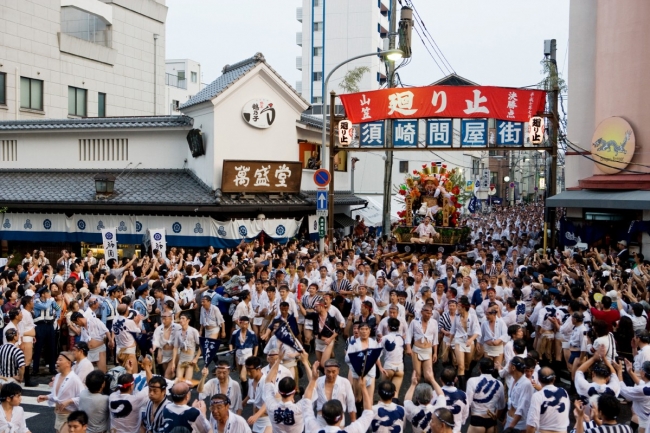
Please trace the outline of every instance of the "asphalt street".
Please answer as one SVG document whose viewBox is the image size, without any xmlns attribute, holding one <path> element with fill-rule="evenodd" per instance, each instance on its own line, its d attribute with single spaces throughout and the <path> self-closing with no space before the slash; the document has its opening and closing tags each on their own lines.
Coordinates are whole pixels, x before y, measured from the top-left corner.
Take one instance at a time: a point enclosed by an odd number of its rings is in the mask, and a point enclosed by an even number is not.
<svg viewBox="0 0 650 433">
<path fill-rule="evenodd" d="M 36 396 L 43 394 L 48 394 L 52 389 L 49 385 L 52 377 L 48 375 L 36 377 L 35 379 L 40 385 L 36 388 L 25 388 L 23 393 L 22 404 L 27 417 L 27 426 L 32 433 L 53 432 L 54 418 L 53 408 L 47 406 L 47 403 L 36 403 Z M 409 386 L 412 371 L 412 365 L 410 357 L 405 357 L 405 377 L 398 397 L 401 402 Z M 336 359 L 341 363 L 341 375 L 347 378 L 348 368 L 344 361 L 344 341 L 338 340 L 335 350 Z M 631 415 L 631 404 L 623 404 L 620 419 L 623 422 L 629 422 Z M 243 410 L 243 416 L 247 419 L 252 413 L 250 405 Z M 300 381 L 300 386 L 307 387 L 307 381 L 304 376 Z M 198 398 L 198 393 L 194 389 L 192 392 L 192 401 Z M 406 422 L 405 433 L 411 433 L 410 424 Z M 442 368 L 439 364 L 435 372 L 437 377 Z M 315 361 L 315 355 L 311 354 L 310 358 L 311 363 Z M 195 379 L 200 379 L 200 371 L 195 374 Z M 237 378 L 236 372 L 232 372 L 230 377 Z M 569 388 L 567 382 L 560 385 Z M 377 394 L 374 401 L 378 400 Z M 572 395 L 572 401 L 576 397 Z M 463 432 L 467 430 L 466 425 Z M 571 418 L 573 424 L 573 415 Z"/>
</svg>

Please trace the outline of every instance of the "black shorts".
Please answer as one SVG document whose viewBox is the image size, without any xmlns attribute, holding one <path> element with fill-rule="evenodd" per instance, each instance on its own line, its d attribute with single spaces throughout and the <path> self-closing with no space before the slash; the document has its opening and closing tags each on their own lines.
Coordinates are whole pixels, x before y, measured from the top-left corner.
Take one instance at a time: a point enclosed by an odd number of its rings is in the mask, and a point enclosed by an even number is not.
<svg viewBox="0 0 650 433">
<path fill-rule="evenodd" d="M 476 427 L 483 427 L 487 429 L 494 427 L 497 425 L 497 421 L 495 419 L 482 417 L 478 416 L 471 416 L 470 419 L 470 425 Z"/>
</svg>

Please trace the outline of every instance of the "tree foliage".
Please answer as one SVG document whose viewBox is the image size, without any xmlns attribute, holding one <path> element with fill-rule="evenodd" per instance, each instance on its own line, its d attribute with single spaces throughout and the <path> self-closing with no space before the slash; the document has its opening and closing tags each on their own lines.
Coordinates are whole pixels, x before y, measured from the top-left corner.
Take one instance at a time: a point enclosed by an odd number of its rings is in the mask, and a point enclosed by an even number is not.
<svg viewBox="0 0 650 433">
<path fill-rule="evenodd" d="M 358 85 L 365 73 L 371 72 L 369 68 L 365 66 L 360 66 L 355 68 L 351 69 L 346 73 L 339 86 L 345 93 L 352 93 L 359 92 L 359 88 Z"/>
</svg>

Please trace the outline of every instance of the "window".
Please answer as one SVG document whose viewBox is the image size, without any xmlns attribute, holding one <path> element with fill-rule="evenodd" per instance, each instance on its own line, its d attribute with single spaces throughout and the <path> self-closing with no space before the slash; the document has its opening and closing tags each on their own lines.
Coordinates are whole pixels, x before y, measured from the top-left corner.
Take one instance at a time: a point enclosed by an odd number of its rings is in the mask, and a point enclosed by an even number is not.
<svg viewBox="0 0 650 433">
<path fill-rule="evenodd" d="M 322 6 L 322 0 L 313 0 L 313 5 L 314 7 L 318 7 Z"/>
<path fill-rule="evenodd" d="M 322 104 L 322 97 L 312 97 L 312 103 L 318 104 Z"/>
<path fill-rule="evenodd" d="M 194 83 L 196 83 L 198 79 L 197 73 L 195 72 L 191 72 L 191 81 Z"/>
<path fill-rule="evenodd" d="M 112 139 L 79 139 L 79 145 L 78 149 L 79 161 L 128 161 L 128 139 Z"/>
<path fill-rule="evenodd" d="M 314 32 L 318 32 L 323 31 L 323 22 L 314 22 Z"/>
<path fill-rule="evenodd" d="M 5 105 L 6 103 L 6 74 L 4 73 L 0 73 L 0 105 Z"/>
<path fill-rule="evenodd" d="M 323 54 L 323 48 L 321 47 L 314 47 L 313 50 L 313 55 L 316 57 L 321 57 Z"/>
<path fill-rule="evenodd" d="M 111 26 L 101 18 L 88 12 L 72 7 L 61 7 L 61 32 L 70 36 L 74 37 L 100 45 L 111 47 Z"/>
<path fill-rule="evenodd" d="M 76 116 L 87 116 L 86 104 L 86 100 L 87 90 L 70 86 L 68 88 L 68 114 Z"/>
<path fill-rule="evenodd" d="M 322 72 L 314 72 L 313 75 L 313 81 L 322 81 Z"/>
<path fill-rule="evenodd" d="M 472 175 L 474 176 L 478 176 L 479 174 L 479 166 L 480 160 L 481 159 L 472 157 Z"/>
<path fill-rule="evenodd" d="M 183 70 L 179 70 L 177 73 L 178 80 L 185 80 L 185 71 Z"/>
<path fill-rule="evenodd" d="M 17 140 L 0 140 L 0 144 L 1 158 L 2 161 L 17 161 Z"/>
<path fill-rule="evenodd" d="M 106 94 L 104 93 L 98 93 L 98 117 L 106 117 Z"/>
<path fill-rule="evenodd" d="M 41 80 L 33 79 L 25 77 L 21 77 L 21 108 L 37 110 L 43 110 L 43 81 Z"/>
<path fill-rule="evenodd" d="M 172 110 L 177 111 L 179 110 L 179 105 L 180 105 L 178 100 L 172 100 Z"/>
<path fill-rule="evenodd" d="M 407 161 L 399 161 L 399 173 L 408 173 L 409 171 L 409 162 Z"/>
</svg>

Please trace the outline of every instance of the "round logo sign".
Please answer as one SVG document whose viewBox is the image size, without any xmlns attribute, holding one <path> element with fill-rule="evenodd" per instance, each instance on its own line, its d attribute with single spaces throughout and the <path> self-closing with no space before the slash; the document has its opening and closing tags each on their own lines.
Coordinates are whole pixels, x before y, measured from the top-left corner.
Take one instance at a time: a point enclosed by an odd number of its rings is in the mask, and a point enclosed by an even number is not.
<svg viewBox="0 0 650 433">
<path fill-rule="evenodd" d="M 276 114 L 274 103 L 269 100 L 261 98 L 257 98 L 246 102 L 242 110 L 242 115 L 246 123 L 254 127 L 263 129 L 268 128 L 275 122 Z"/>
<path fill-rule="evenodd" d="M 596 165 L 600 171 L 606 174 L 614 174 L 619 172 L 627 166 L 633 157 L 635 149 L 635 136 L 631 126 L 626 120 L 620 117 L 611 117 L 601 122 L 596 129 L 592 138 L 592 145 L 591 152 L 594 158 Z"/>
<path fill-rule="evenodd" d="M 106 232 L 105 234 L 105 238 L 108 240 L 112 240 L 113 236 L 114 235 L 110 232 Z"/>
<path fill-rule="evenodd" d="M 154 240 L 159 241 L 162 239 L 162 235 L 159 233 L 155 233 L 153 237 L 154 237 Z"/>
</svg>

